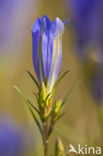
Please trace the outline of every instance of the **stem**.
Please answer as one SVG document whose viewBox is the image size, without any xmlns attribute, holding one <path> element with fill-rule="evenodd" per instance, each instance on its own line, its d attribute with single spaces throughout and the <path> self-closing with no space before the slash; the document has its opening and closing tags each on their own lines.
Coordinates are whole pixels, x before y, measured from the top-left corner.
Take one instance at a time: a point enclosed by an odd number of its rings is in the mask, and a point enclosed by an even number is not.
<svg viewBox="0 0 103 156">
<path fill-rule="evenodd" d="M 50 136 L 52 132 L 55 125 L 56 124 L 52 121 L 50 125 L 49 131 L 48 134 Z"/>
<path fill-rule="evenodd" d="M 44 156 L 48 156 L 48 146 L 49 142 L 48 129 L 48 121 L 47 120 L 43 122 L 43 126 L 44 134 L 44 139 L 43 143 L 44 147 Z"/>
<path fill-rule="evenodd" d="M 44 146 L 44 156 L 48 156 L 48 140 L 46 140 Z"/>
</svg>

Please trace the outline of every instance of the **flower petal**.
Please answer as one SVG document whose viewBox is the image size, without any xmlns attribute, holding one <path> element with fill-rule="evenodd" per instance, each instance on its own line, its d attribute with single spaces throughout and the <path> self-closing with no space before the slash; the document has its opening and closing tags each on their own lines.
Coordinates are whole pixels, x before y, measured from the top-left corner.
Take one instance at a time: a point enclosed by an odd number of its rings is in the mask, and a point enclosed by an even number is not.
<svg viewBox="0 0 103 156">
<path fill-rule="evenodd" d="M 40 82 L 40 71 L 39 67 L 38 52 L 38 42 L 39 42 L 42 30 L 42 22 L 40 18 L 37 18 L 32 28 L 32 42 L 33 56 L 33 63 L 37 77 Z"/>
<path fill-rule="evenodd" d="M 52 63 L 51 68 L 49 72 L 50 72 L 48 81 L 49 85 L 49 91 L 50 93 L 54 85 L 60 70 L 62 59 L 62 36 L 64 32 L 64 23 L 58 18 L 56 18 L 53 22 L 51 28 L 51 30 L 50 37 L 51 35 L 54 40 L 53 45 L 52 59 Z"/>
<path fill-rule="evenodd" d="M 50 21 L 47 17 L 45 18 L 44 16 L 46 23 L 45 21 L 46 24 L 44 30 L 43 36 L 42 39 L 42 43 L 43 57 L 44 69 L 45 75 L 48 79 L 49 75 L 52 61 L 52 57 L 53 45 L 53 40 L 51 36 L 50 35 L 51 22 Z"/>
</svg>

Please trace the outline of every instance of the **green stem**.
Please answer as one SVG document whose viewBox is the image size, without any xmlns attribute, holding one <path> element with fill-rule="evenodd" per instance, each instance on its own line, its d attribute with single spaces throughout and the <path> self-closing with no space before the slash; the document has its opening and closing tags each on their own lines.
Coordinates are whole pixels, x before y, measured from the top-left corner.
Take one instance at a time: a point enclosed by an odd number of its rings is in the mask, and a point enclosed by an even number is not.
<svg viewBox="0 0 103 156">
<path fill-rule="evenodd" d="M 48 156 L 48 140 L 45 141 L 44 150 L 44 156 Z"/>
<path fill-rule="evenodd" d="M 49 142 L 48 129 L 48 121 L 47 120 L 43 122 L 43 126 L 44 134 L 44 139 L 43 143 L 44 147 L 44 156 L 48 156 L 48 146 Z"/>
</svg>

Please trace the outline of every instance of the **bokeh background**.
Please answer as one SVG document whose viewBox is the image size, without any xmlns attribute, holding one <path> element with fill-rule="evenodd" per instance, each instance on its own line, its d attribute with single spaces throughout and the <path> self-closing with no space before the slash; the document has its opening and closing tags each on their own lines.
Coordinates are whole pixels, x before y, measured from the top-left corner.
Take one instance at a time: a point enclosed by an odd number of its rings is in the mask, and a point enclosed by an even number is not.
<svg viewBox="0 0 103 156">
<path fill-rule="evenodd" d="M 32 45 L 31 28 L 35 19 L 39 16 L 40 18 L 45 14 L 53 21 L 57 17 L 61 18 L 64 22 L 67 18 L 71 18 L 70 22 L 66 25 L 63 37 L 63 60 L 60 74 L 69 69 L 70 71 L 58 87 L 56 93 L 56 97 L 63 96 L 67 93 L 68 90 L 72 88 L 75 83 L 83 77 L 85 77 L 77 89 L 76 88 L 71 97 L 64 107 L 65 114 L 61 120 L 60 120 L 55 128 L 51 141 L 51 147 L 50 145 L 51 154 L 54 149 L 54 145 L 56 136 L 60 135 L 65 147 L 65 153 L 67 153 L 70 143 L 77 147 L 78 144 L 92 146 L 103 146 L 103 43 L 103 22 L 102 18 L 103 12 L 102 5 L 103 7 L 103 1 L 101 0 L 63 0 L 0 0 L 0 156 L 43 156 L 41 137 L 36 126 L 27 114 L 29 113 L 25 109 L 24 102 L 13 87 L 16 84 L 32 102 L 36 105 L 36 100 L 32 93 L 36 88 L 34 84 L 25 71 L 29 70 L 36 76 L 33 68 L 32 57 Z"/>
</svg>

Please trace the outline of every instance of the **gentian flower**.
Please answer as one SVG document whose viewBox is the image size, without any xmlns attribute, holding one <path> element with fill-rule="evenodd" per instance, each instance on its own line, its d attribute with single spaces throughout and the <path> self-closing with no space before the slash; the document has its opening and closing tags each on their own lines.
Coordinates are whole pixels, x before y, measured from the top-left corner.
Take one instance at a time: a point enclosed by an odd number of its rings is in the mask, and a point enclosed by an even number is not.
<svg viewBox="0 0 103 156">
<path fill-rule="evenodd" d="M 23 131 L 21 131 L 21 129 L 16 126 L 12 121 L 7 119 L 4 117 L 5 118 L 0 118 L 0 156 L 18 156 L 22 151 L 24 147 L 23 138 Z"/>
<path fill-rule="evenodd" d="M 102 31 L 103 25 L 103 19 L 102 21 L 103 10 L 102 5 L 103 7 L 103 2 L 102 0 L 96 1 L 98 0 L 82 0 L 84 1 L 78 0 L 67 0 L 66 3 L 69 8 L 70 8 L 70 12 L 72 19 L 72 25 L 74 26 L 74 30 L 76 35 L 76 39 L 77 51 L 80 57 L 83 59 L 87 58 L 87 54 L 85 49 L 84 49 L 86 46 L 95 45 L 96 47 L 103 48 L 102 44 L 103 38 L 103 29 Z"/>
<path fill-rule="evenodd" d="M 74 26 L 75 42 L 76 48 L 75 46 L 77 57 L 81 59 L 84 66 L 84 69 L 86 69 L 89 82 L 93 95 L 97 101 L 101 102 L 102 99 L 103 101 L 103 69 L 103 58 L 103 22 L 102 18 L 103 14 L 103 0 L 98 0 L 100 1 L 94 0 L 68 0 L 64 2 L 66 2 L 66 6 L 68 6 L 70 10 L 70 12 L 72 19 L 72 26 Z M 88 70 L 89 68 L 89 72 Z"/>
<path fill-rule="evenodd" d="M 40 83 L 44 82 L 45 85 L 45 78 L 47 78 L 48 86 L 48 91 L 46 92 L 50 93 L 51 92 L 56 81 L 60 70 L 62 59 L 62 36 L 64 32 L 64 23 L 57 17 L 52 23 L 50 20 L 47 16 L 43 16 L 40 20 L 39 16 L 35 21 L 32 28 L 32 39 L 33 57 L 33 63 L 37 77 Z"/>
</svg>

